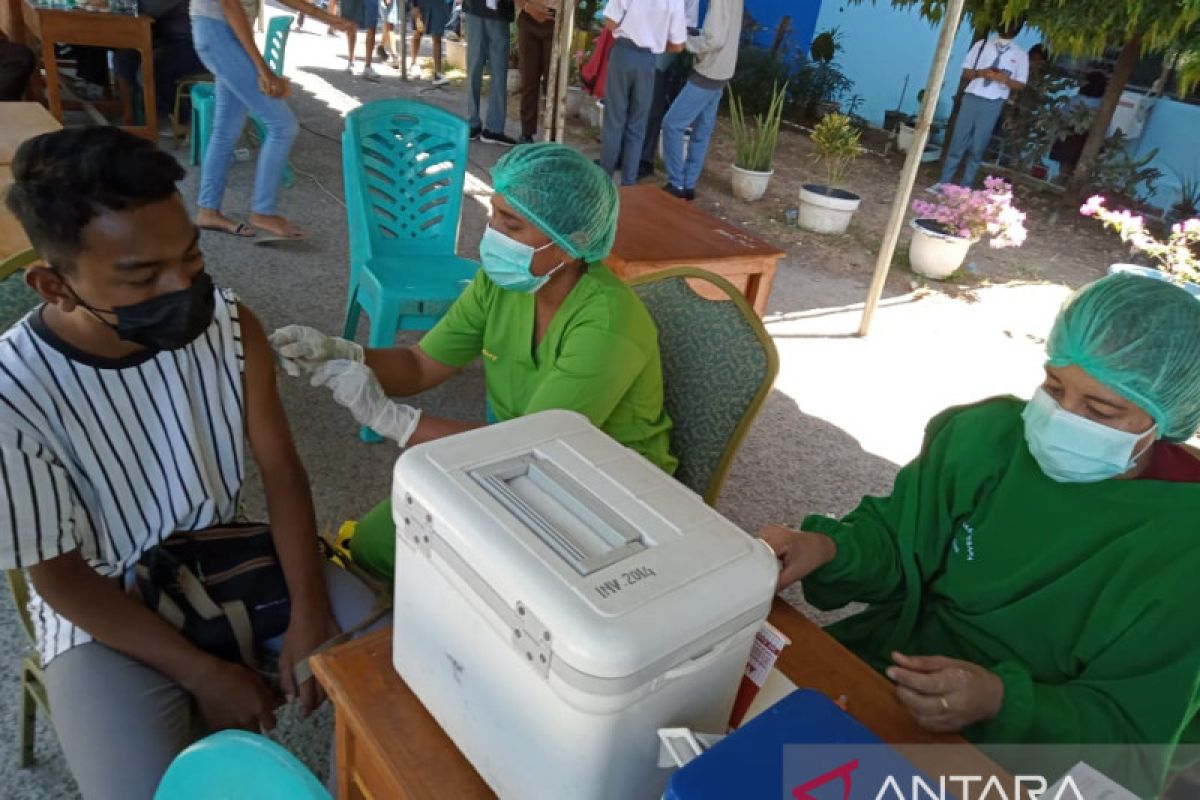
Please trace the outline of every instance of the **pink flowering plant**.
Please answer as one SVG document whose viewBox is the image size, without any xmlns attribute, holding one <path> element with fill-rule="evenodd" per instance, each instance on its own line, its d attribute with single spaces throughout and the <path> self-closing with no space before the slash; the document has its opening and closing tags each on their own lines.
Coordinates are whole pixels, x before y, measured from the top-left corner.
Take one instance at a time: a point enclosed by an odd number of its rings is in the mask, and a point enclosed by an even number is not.
<svg viewBox="0 0 1200 800">
<path fill-rule="evenodd" d="M 1079 209 L 1082 215 L 1098 219 L 1108 228 L 1117 232 L 1125 243 L 1129 244 L 1133 252 L 1142 254 L 1156 262 L 1157 266 L 1176 282 L 1200 283 L 1200 260 L 1195 253 L 1200 243 L 1200 219 L 1193 218 L 1174 224 L 1166 241 L 1156 238 L 1147 231 L 1143 218 L 1126 209 L 1114 210 L 1106 208 L 1104 196 L 1094 195 Z"/>
<path fill-rule="evenodd" d="M 1001 178 L 990 176 L 985 179 L 983 189 L 975 190 L 947 183 L 939 184 L 935 189 L 935 199 L 931 201 L 919 198 L 912 201 L 912 209 L 920 218 L 930 220 L 945 233 L 974 241 L 988 236 L 992 248 L 1018 247 L 1024 243 L 1027 233 L 1024 223 L 1027 215 L 1012 205 L 1012 186 Z"/>
</svg>

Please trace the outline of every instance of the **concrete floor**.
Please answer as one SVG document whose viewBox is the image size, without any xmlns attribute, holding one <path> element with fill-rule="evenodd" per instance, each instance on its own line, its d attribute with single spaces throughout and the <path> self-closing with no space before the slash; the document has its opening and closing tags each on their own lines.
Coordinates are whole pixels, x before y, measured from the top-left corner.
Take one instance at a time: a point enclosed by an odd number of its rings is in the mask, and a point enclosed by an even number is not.
<svg viewBox="0 0 1200 800">
<path fill-rule="evenodd" d="M 866 287 L 859 281 L 833 276 L 808 263 L 799 247 L 781 262 L 765 321 L 780 351 L 782 366 L 776 387 L 747 438 L 727 482 L 719 509 L 750 532 L 769 521 L 797 524 L 809 512 L 845 513 L 866 493 L 886 492 L 898 465 L 916 454 L 925 420 L 945 406 L 1003 392 L 1028 394 L 1039 374 L 1041 341 L 1066 288 L 1048 285 L 995 287 L 979 291 L 973 304 L 936 295 L 907 294 L 885 299 L 870 339 L 852 338 Z M 345 75 L 344 40 L 325 37 L 324 26 L 308 22 L 308 31 L 292 35 L 287 70 L 294 83 L 293 107 L 303 126 L 291 159 L 298 172 L 296 186 L 284 193 L 283 210 L 312 233 L 309 243 L 271 248 L 208 232 L 202 237 L 209 268 L 218 282 L 233 287 L 269 330 L 288 323 L 304 323 L 333 333 L 341 329 L 346 283 L 347 241 L 343 222 L 340 150 L 341 115 L 362 102 L 394 96 L 415 96 L 428 83 L 402 83 L 388 67 L 380 84 Z M 354 421 L 322 391 L 295 380 L 281 379 L 281 388 L 300 452 L 312 476 L 319 523 L 330 526 L 361 513 L 387 494 L 396 449 L 388 444 L 368 446 L 358 442 Z M 7 798 L 69 798 L 77 795 L 49 725 L 39 721 L 38 765 L 25 771 L 16 767 L 16 663 L 26 647 L 6 593 L 0 600 L 0 663 L 13 665 L 0 672 L 0 725 L 10 726 L 0 738 L 0 794 Z M 453 418 L 480 419 L 483 409 L 482 372 L 476 366 L 419 401 L 424 408 Z M 323 775 L 331 727 L 328 707 L 306 723 L 285 718 L 278 737 Z M 460 241 L 462 254 L 474 257 L 486 218 L 486 197 L 465 200 Z M 252 163 L 234 167 L 224 210 L 233 215 L 246 214 L 252 182 Z M 477 142 L 471 147 L 469 191 L 487 188 L 489 167 L 503 151 Z M 460 85 L 424 94 L 423 98 L 462 114 L 466 102 Z M 251 513 L 262 514 L 261 491 L 252 479 L 246 498 Z M 192 168 L 181 190 L 190 203 L 197 193 L 198 169 Z M 724 181 L 725 164 L 708 164 L 708 173 Z M 716 213 L 738 212 L 707 206 Z"/>
</svg>

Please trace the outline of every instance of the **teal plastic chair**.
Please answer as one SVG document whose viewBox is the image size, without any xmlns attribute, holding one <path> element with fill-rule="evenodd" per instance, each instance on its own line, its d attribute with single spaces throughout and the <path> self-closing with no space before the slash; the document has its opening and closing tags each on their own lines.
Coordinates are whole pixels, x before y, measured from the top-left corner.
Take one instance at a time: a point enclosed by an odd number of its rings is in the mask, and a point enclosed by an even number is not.
<svg viewBox="0 0 1200 800">
<path fill-rule="evenodd" d="M 442 317 L 477 272 L 478 262 L 455 255 L 468 154 L 468 125 L 460 117 L 431 105 L 414 100 L 388 99 L 361 106 L 347 116 L 343 139 L 343 165 L 350 253 L 350 269 L 344 337 L 354 339 L 361 312 L 370 318 L 369 347 L 393 346 L 399 330 L 428 330 Z M 363 441 L 378 441 L 367 431 L 363 430 Z"/>
<path fill-rule="evenodd" d="M 190 162 L 193 166 L 202 164 L 210 136 L 215 108 L 214 85 L 210 82 L 197 82 L 191 86 L 192 130 L 190 142 Z M 264 41 L 264 58 L 269 68 L 277 75 L 283 76 L 287 43 L 290 33 L 293 16 L 281 15 L 270 18 Z M 266 127 L 257 117 L 251 116 L 250 121 L 254 127 L 257 140 L 261 143 L 266 138 Z M 294 175 L 289 163 L 285 168 L 281 181 L 282 185 L 289 188 L 294 185 Z"/>
<path fill-rule="evenodd" d="M 657 325 L 662 364 L 665 408 L 674 423 L 670 436 L 672 453 L 680 460 L 674 477 L 702 496 L 709 505 L 715 504 L 736 452 L 770 391 L 779 367 L 777 350 L 759 318 L 739 290 L 719 276 L 701 269 L 682 267 L 651 273 L 630 282 Z"/>
<path fill-rule="evenodd" d="M 263 736 L 243 731 L 225 730 L 211 735 L 186 748 L 168 767 L 154 796 L 154 800 L 331 800 L 330 795 L 310 771 L 285 749 Z"/>
</svg>

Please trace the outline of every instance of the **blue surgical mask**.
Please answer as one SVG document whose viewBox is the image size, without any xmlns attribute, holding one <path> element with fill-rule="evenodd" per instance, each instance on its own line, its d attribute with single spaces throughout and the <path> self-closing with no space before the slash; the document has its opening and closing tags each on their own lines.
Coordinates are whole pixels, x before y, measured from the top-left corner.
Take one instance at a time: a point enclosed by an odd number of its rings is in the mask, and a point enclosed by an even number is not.
<svg viewBox="0 0 1200 800">
<path fill-rule="evenodd" d="M 480 243 L 480 256 L 483 270 L 496 285 L 503 289 L 531 294 L 537 292 L 566 262 L 561 263 L 545 275 L 538 276 L 531 273 L 532 260 L 536 253 L 553 245 L 552 241 L 539 249 L 517 241 L 488 225 Z"/>
<path fill-rule="evenodd" d="M 1121 431 L 1067 411 L 1039 386 L 1023 413 L 1026 441 L 1030 451 L 1044 473 L 1055 481 L 1067 483 L 1093 483 L 1116 477 L 1129 471 L 1136 465 L 1137 459 L 1155 442 L 1155 426 L 1140 434 Z M 1139 450 L 1139 443 L 1148 436 L 1150 440 Z"/>
</svg>

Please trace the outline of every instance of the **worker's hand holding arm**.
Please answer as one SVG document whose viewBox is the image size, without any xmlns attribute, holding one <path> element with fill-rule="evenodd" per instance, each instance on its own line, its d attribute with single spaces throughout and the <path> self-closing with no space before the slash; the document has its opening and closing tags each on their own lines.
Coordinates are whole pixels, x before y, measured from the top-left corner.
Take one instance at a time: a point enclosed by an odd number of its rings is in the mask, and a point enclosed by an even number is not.
<svg viewBox="0 0 1200 800">
<path fill-rule="evenodd" d="M 298 377 L 312 372 L 329 360 L 364 361 L 364 349 L 358 344 L 339 337 L 329 336 L 311 327 L 298 325 L 288 325 L 273 332 L 268 339 L 278 355 L 281 366 L 289 376 Z"/>
</svg>

